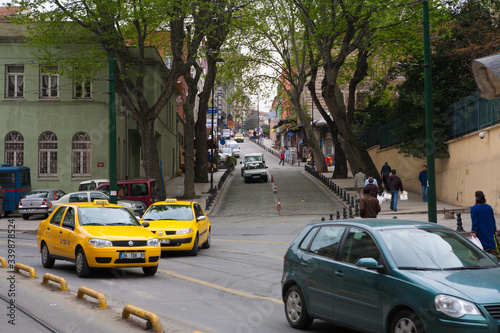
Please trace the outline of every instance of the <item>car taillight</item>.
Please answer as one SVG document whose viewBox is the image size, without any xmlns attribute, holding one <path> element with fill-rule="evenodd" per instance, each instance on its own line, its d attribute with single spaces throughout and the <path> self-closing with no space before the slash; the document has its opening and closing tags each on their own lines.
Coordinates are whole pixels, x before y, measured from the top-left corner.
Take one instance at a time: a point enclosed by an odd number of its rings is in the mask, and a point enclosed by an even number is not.
<svg viewBox="0 0 500 333">
<path fill-rule="evenodd" d="M 49 208 L 53 207 L 52 206 L 52 202 L 49 203 Z"/>
<path fill-rule="evenodd" d="M 46 199 L 43 199 L 42 204 L 43 205 L 47 205 L 48 203 Z"/>
<path fill-rule="evenodd" d="M 22 207 L 22 200 L 20 200 L 19 205 L 19 207 Z"/>
</svg>

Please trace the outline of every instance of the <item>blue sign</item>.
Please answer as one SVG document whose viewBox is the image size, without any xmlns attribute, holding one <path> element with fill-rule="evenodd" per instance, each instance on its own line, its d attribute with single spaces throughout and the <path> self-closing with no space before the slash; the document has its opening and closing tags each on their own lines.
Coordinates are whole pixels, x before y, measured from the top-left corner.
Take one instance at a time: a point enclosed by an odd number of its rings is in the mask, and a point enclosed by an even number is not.
<svg viewBox="0 0 500 333">
<path fill-rule="evenodd" d="M 225 143 L 226 143 L 224 139 L 221 139 L 220 142 L 221 145 L 225 145 Z"/>
<path fill-rule="evenodd" d="M 212 114 L 212 109 L 214 110 L 214 114 L 215 114 L 219 113 L 217 112 L 217 108 L 215 107 L 208 107 L 207 114 Z"/>
</svg>

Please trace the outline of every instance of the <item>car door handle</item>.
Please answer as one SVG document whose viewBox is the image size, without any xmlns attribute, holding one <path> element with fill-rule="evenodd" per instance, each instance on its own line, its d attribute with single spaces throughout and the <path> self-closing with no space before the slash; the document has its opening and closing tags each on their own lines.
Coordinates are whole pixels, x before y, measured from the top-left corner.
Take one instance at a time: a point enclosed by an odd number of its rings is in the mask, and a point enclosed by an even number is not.
<svg viewBox="0 0 500 333">
<path fill-rule="evenodd" d="M 308 267 L 309 266 L 309 262 L 302 261 L 301 264 L 303 267 Z"/>
<path fill-rule="evenodd" d="M 338 278 L 342 278 L 344 275 L 343 271 L 336 271 L 335 274 L 337 277 Z"/>
</svg>

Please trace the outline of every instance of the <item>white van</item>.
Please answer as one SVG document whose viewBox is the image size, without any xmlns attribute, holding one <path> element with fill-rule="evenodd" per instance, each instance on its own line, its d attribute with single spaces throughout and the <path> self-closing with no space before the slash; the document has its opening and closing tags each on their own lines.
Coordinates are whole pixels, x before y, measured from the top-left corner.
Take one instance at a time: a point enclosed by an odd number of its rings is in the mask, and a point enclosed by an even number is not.
<svg viewBox="0 0 500 333">
<path fill-rule="evenodd" d="M 108 182 L 109 184 L 109 179 L 96 179 L 92 180 L 82 181 L 79 185 L 78 191 L 90 191 L 94 190 L 99 186 L 104 183 Z"/>
<path fill-rule="evenodd" d="M 245 167 L 245 164 L 248 162 L 263 162 L 265 166 L 265 163 L 264 154 L 262 153 L 252 153 L 248 154 L 245 154 L 244 158 L 243 156 L 243 161 L 240 161 L 240 164 L 242 164 L 241 171 L 241 176 L 243 176 L 243 172 Z"/>
</svg>

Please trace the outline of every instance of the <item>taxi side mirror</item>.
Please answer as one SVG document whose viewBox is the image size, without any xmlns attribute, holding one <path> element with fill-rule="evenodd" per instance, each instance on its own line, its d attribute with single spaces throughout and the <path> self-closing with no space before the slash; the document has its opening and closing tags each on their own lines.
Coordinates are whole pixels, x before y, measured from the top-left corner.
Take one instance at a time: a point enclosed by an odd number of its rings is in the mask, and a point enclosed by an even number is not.
<svg viewBox="0 0 500 333">
<path fill-rule="evenodd" d="M 206 219 L 206 218 L 204 215 L 202 216 L 197 217 L 197 221 L 202 221 Z"/>
</svg>

